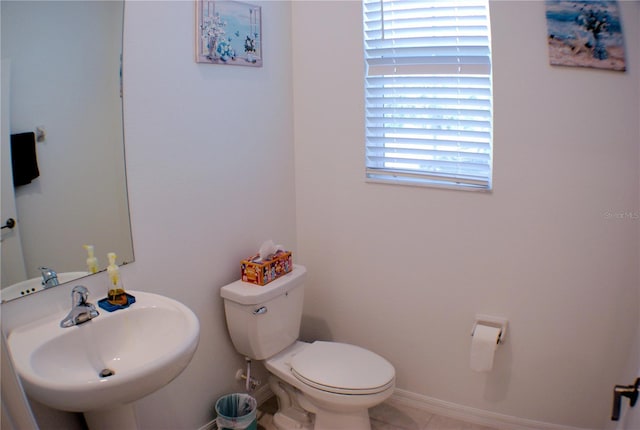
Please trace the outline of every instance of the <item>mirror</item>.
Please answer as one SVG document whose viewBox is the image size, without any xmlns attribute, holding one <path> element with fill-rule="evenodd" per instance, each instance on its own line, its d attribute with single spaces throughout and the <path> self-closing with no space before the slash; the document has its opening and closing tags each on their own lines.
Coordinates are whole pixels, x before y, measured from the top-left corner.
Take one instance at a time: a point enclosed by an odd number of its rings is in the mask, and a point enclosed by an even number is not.
<svg viewBox="0 0 640 430">
<path fill-rule="evenodd" d="M 87 253 L 83 245 L 93 245 L 100 269 L 107 268 L 107 252 L 116 252 L 118 265 L 134 261 L 125 174 L 121 84 L 121 65 L 124 1 L 3 0 L 0 4 L 2 71 L 2 225 L 11 217 L 18 221 L 13 229 L 2 228 L 2 301 L 13 298 L 7 287 L 32 278 L 40 278 L 40 265 L 75 278 L 88 274 L 86 265 Z M 39 175 L 32 182 L 14 188 L 11 173 L 11 134 L 38 131 L 45 135 L 35 143 Z"/>
</svg>

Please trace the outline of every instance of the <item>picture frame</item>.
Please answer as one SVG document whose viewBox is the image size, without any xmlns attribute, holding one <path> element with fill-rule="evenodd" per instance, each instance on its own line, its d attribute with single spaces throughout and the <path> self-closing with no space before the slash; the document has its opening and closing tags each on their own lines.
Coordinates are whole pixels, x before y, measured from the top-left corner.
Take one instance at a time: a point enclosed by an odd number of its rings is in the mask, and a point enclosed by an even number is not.
<svg viewBox="0 0 640 430">
<path fill-rule="evenodd" d="M 223 0 L 196 0 L 196 63 L 202 63 L 256 67 L 263 67 L 262 51 L 261 7 L 253 4 L 237 1 Z"/>
<path fill-rule="evenodd" d="M 550 64 L 556 66 L 582 67 L 620 71 L 626 71 L 625 59 L 624 39 L 618 2 L 614 0 L 591 1 L 587 0 L 546 0 L 547 36 L 548 40 Z"/>
</svg>

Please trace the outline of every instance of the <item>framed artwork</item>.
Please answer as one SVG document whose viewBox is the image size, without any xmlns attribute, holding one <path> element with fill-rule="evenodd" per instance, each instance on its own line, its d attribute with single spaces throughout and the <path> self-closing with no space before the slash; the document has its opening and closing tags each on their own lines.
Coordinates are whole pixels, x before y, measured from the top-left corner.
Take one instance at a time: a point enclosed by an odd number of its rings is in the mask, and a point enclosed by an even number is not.
<svg viewBox="0 0 640 430">
<path fill-rule="evenodd" d="M 616 0 L 592 1 L 546 0 L 546 14 L 550 64 L 554 65 L 595 68 L 622 71 L 626 70 L 625 61 L 624 40 L 618 4 Z"/>
<path fill-rule="evenodd" d="M 196 0 L 196 62 L 213 64 L 261 67 L 263 62 L 262 57 L 261 7 L 247 3 L 234 1 Z"/>
</svg>

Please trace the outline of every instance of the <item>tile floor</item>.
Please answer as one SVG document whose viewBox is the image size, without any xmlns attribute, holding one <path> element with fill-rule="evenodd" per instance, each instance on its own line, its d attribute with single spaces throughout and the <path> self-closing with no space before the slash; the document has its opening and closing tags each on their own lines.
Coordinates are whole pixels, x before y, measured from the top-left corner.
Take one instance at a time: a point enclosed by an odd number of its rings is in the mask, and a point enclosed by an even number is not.
<svg viewBox="0 0 640 430">
<path fill-rule="evenodd" d="M 387 402 L 370 409 L 371 424 L 372 430 L 496 430 L 489 427 L 468 423 L 442 416 L 404 406 L 393 404 Z M 271 423 L 272 416 L 277 410 L 277 402 L 275 397 L 272 398 L 260 406 L 258 416 L 259 417 L 258 426 L 258 430 L 276 430 Z"/>
</svg>

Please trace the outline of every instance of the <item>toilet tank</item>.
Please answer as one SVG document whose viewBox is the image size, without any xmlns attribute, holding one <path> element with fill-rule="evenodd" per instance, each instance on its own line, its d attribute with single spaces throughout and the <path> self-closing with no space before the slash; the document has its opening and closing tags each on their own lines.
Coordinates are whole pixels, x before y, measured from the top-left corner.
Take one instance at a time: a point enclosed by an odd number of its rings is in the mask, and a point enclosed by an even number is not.
<svg viewBox="0 0 640 430">
<path fill-rule="evenodd" d="M 235 348 L 240 353 L 255 360 L 264 360 L 283 350 L 296 341 L 299 337 L 304 294 L 304 281 L 306 277 L 306 267 L 294 264 L 293 271 L 263 286 L 256 285 L 239 280 L 221 288 L 220 293 L 224 300 L 225 314 L 229 333 Z"/>
</svg>

